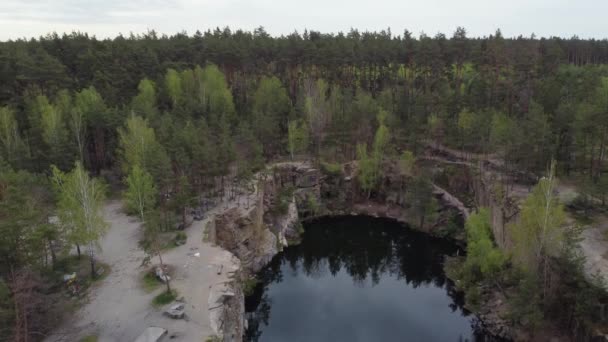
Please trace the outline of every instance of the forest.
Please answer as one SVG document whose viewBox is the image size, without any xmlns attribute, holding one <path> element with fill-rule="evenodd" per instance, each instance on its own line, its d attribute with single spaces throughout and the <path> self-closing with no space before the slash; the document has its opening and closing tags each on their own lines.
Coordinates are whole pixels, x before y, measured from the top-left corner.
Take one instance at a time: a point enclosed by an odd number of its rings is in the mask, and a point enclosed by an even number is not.
<svg viewBox="0 0 608 342">
<path fill-rule="evenodd" d="M 554 200 L 541 196 L 556 176 L 574 178 L 587 195 L 600 200 L 603 208 L 608 187 L 608 174 L 604 173 L 608 135 L 608 41 L 571 38 L 503 37 L 500 31 L 486 37 L 468 37 L 465 28 L 459 28 L 451 35 L 415 36 L 409 31 L 396 35 L 389 31 L 328 34 L 314 31 L 273 37 L 260 27 L 252 32 L 226 29 L 168 36 L 153 32 L 101 40 L 83 33 L 51 34 L 37 39 L 0 42 L 0 312 L 0 337 L 18 341 L 35 340 L 56 323 L 48 293 L 54 291 L 38 284 L 50 283 L 70 249 L 88 254 L 92 277 L 95 273 L 95 244 L 107 227 L 98 211 L 106 197 L 123 195 L 130 212 L 146 223 L 145 250 L 160 258 L 159 233 L 185 223 L 187 210 L 207 195 L 225 191 L 225 184 L 243 184 L 268 162 L 309 157 L 325 166 L 357 160 L 361 168 L 360 183 L 367 197 L 373 197 L 386 160 L 413 160 L 429 141 L 462 151 L 498 155 L 509 168 L 529 176 L 531 187 L 544 175 L 522 213 L 533 231 L 533 211 Z M 521 288 L 521 296 L 514 296 L 520 316 L 527 315 L 525 325 L 552 319 L 571 335 L 587 333 L 596 316 L 589 307 L 600 295 L 580 277 L 582 262 L 569 251 L 561 252 L 571 236 L 563 233 L 555 246 L 542 245 L 534 259 L 516 251 L 512 260 L 494 249 L 483 209 L 466 224 L 469 239 L 476 242 L 462 271 L 472 285 L 483 281 Z M 546 273 L 549 267 L 574 269 L 552 295 L 547 294 Z M 561 206 L 551 213 L 553 228 L 563 225 Z M 419 200 L 419 211 L 428 212 L 429 203 Z M 414 188 L 427 189 L 420 174 Z M 522 233 L 521 241 L 537 238 Z M 520 256 L 525 262 L 514 272 Z M 558 302 L 563 294 L 576 296 Z"/>
</svg>

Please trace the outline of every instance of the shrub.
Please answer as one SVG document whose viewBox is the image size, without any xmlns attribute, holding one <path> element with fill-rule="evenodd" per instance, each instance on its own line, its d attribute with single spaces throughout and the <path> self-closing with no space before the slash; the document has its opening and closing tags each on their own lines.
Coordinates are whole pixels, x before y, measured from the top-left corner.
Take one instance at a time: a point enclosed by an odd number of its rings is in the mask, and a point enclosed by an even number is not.
<svg viewBox="0 0 608 342">
<path fill-rule="evenodd" d="M 313 216 L 317 215 L 318 214 L 320 210 L 320 206 L 315 196 L 309 193 L 307 197 L 307 205 L 309 213 Z"/>
<path fill-rule="evenodd" d="M 320 166 L 321 172 L 326 175 L 331 176 L 340 176 L 342 173 L 342 165 L 338 163 L 322 162 L 321 161 Z"/>
<path fill-rule="evenodd" d="M 148 293 L 153 291 L 159 287 L 162 283 L 161 282 L 155 275 L 153 270 L 149 270 L 151 271 L 146 272 L 144 276 L 142 278 L 142 286 L 144 290 L 144 291 L 149 292 Z"/>
<path fill-rule="evenodd" d="M 180 231 L 176 233 L 174 240 L 174 244 L 177 246 L 179 246 L 185 244 L 187 240 L 187 236 L 184 232 Z"/>
<path fill-rule="evenodd" d="M 89 335 L 85 337 L 84 336 L 81 340 L 80 338 L 80 342 L 96 342 L 98 341 L 98 337 L 95 335 Z"/>
<path fill-rule="evenodd" d="M 169 292 L 168 291 L 164 291 L 153 299 L 152 304 L 157 307 L 165 305 L 170 303 L 174 301 L 177 297 L 177 291 L 173 290 Z"/>
<path fill-rule="evenodd" d="M 257 278 L 253 277 L 249 277 L 243 281 L 243 292 L 245 296 L 249 296 L 250 295 L 254 292 L 257 285 L 258 285 L 259 281 Z"/>
<path fill-rule="evenodd" d="M 494 244 L 490 222 L 489 211 L 485 208 L 481 208 L 478 213 L 472 214 L 468 219 L 465 225 L 467 233 L 467 256 L 465 264 L 465 279 L 470 282 L 474 282 L 494 278 L 502 269 L 506 259 L 502 252 Z"/>
<path fill-rule="evenodd" d="M 294 188 L 292 187 L 285 187 L 280 189 L 278 193 L 272 210 L 274 214 L 283 215 L 288 212 L 289 206 L 293 196 Z"/>
</svg>

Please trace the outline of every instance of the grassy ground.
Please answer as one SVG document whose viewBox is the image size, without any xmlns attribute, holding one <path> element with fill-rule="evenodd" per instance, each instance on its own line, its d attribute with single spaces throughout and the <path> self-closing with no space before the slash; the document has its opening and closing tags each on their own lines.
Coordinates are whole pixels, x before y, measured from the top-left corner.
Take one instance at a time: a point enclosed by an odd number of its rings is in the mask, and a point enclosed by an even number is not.
<svg viewBox="0 0 608 342">
<path fill-rule="evenodd" d="M 111 271 L 109 265 L 108 265 L 96 260 L 95 267 L 97 274 L 94 278 L 91 275 L 90 258 L 86 255 L 82 255 L 80 258 L 75 255 L 70 255 L 59 259 L 56 263 L 53 271 L 49 275 L 53 282 L 55 282 L 62 288 L 67 288 L 66 283 L 64 285 L 63 276 L 66 275 L 76 274 L 76 282 L 79 289 L 78 291 L 79 295 L 84 294 L 88 288 L 103 280 Z"/>
<path fill-rule="evenodd" d="M 165 291 L 153 298 L 152 305 L 155 307 L 160 307 L 164 305 L 168 304 L 174 301 L 177 297 L 177 291 L 173 290 L 170 292 Z"/>
<path fill-rule="evenodd" d="M 81 339 L 80 338 L 80 342 L 96 342 L 98 341 L 98 337 L 95 335 L 90 335 L 85 337 Z"/>
<path fill-rule="evenodd" d="M 141 278 L 141 285 L 144 291 L 148 293 L 150 293 L 154 291 L 159 288 L 163 284 L 155 275 L 153 270 L 147 270 Z"/>
</svg>

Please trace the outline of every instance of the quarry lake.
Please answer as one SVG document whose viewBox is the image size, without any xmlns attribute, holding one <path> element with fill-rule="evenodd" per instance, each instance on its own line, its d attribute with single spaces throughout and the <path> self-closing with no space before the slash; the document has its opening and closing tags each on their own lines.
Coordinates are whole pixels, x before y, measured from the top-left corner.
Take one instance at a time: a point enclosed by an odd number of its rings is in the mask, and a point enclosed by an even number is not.
<svg viewBox="0 0 608 342">
<path fill-rule="evenodd" d="M 451 341 L 482 341 L 487 338 L 475 328 L 478 324 L 475 317 L 462 308 L 463 299 L 443 273 L 444 256 L 460 253 L 459 247 L 449 241 L 428 236 L 391 220 L 357 216 L 323 217 L 304 224 L 305 231 L 301 244 L 289 247 L 275 257 L 257 276 L 259 283 L 245 301 L 249 327 L 246 336 L 247 341 Z"/>
</svg>

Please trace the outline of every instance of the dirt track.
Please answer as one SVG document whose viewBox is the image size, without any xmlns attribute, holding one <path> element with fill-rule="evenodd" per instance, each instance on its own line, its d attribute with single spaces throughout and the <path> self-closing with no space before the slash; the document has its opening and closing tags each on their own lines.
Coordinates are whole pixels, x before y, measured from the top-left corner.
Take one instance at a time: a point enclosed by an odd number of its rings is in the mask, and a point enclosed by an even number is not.
<svg viewBox="0 0 608 342">
<path fill-rule="evenodd" d="M 201 341 L 213 334 L 210 324 L 208 308 L 209 288 L 213 285 L 227 280 L 226 271 L 218 276 L 215 264 L 224 264 L 225 269 L 232 267 L 230 254 L 217 247 L 202 242 L 203 232 L 207 220 L 196 222 L 185 231 L 188 236 L 186 244 L 172 249 L 163 254 L 164 261 L 175 268 L 172 285 L 186 301 L 186 310 L 187 320 L 173 320 L 162 315 L 162 308 L 156 309 L 151 306 L 152 298 L 162 290 L 162 287 L 151 293 L 143 291 L 139 282 L 144 269 L 140 266 L 145 255 L 138 246 L 139 222 L 123 213 L 120 201 L 109 201 L 104 209 L 104 216 L 110 225 L 110 229 L 101 241 L 102 251 L 98 254 L 99 259 L 111 266 L 112 271 L 100 284 L 90 291 L 89 300 L 68 322 L 47 339 L 47 341 L 77 341 L 86 335 L 97 335 L 100 342 L 115 342 L 132 341 L 149 326 L 157 326 L 167 329 L 170 335 L 175 335 L 177 341 Z M 158 262 L 154 257 L 152 264 Z"/>
</svg>

